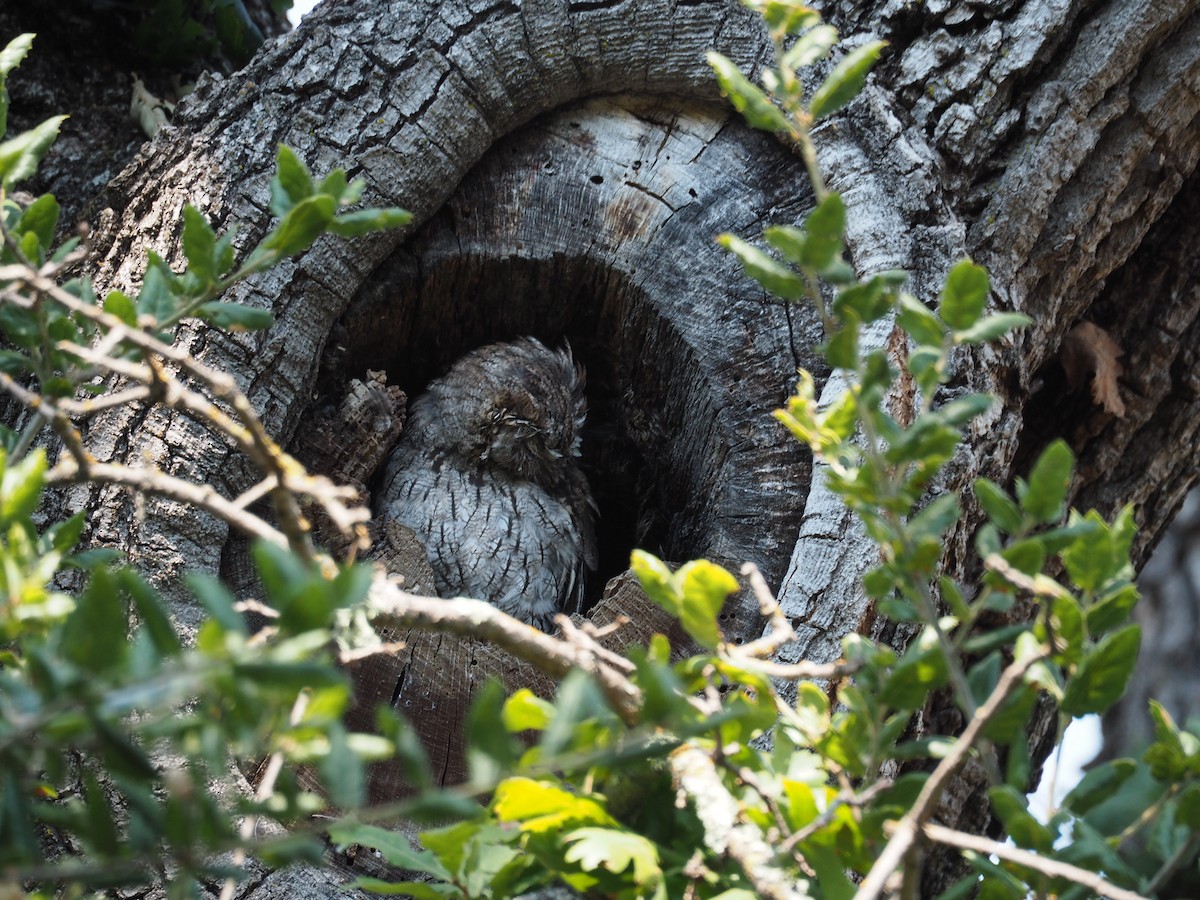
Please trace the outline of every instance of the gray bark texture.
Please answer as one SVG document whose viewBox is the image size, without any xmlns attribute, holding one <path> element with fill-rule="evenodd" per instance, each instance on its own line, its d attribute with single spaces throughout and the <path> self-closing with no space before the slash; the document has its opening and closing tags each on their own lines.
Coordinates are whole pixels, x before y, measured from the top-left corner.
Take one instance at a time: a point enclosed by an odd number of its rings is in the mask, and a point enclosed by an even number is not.
<svg viewBox="0 0 1200 900">
<path fill-rule="evenodd" d="M 291 145 L 317 173 L 339 166 L 368 181 L 367 203 L 404 206 L 416 214 L 411 229 L 350 242 L 330 239 L 240 289 L 234 299 L 272 309 L 279 322 L 265 334 L 229 334 L 185 328 L 180 342 L 203 361 L 233 373 L 276 435 L 304 454 L 315 408 L 339 401 L 348 380 L 378 369 L 411 397 L 466 350 L 530 333 L 552 343 L 567 339 L 588 370 L 593 435 L 584 450 L 601 513 L 602 575 L 617 575 L 635 543 L 677 560 L 705 554 L 725 563 L 758 562 L 802 637 L 790 655 L 828 661 L 847 631 L 904 639 L 872 614 L 857 579 L 875 560 L 863 536 L 769 416 L 822 337 L 812 315 L 768 300 L 711 241 L 726 229 L 755 240 L 766 223 L 798 223 L 812 202 L 801 164 L 783 147 L 745 128 L 718 96 L 703 53 L 715 48 L 752 72 L 770 51 L 759 20 L 729 0 L 463 1 L 328 2 L 230 78 L 205 77 L 168 127 L 95 200 L 95 275 L 100 288 L 135 286 L 148 248 L 177 261 L 181 205 L 190 201 L 249 248 L 271 225 L 267 188 L 277 144 Z M 1071 501 L 1110 515 L 1126 502 L 1136 505 L 1141 560 L 1180 506 L 1198 468 L 1200 270 L 1200 0 L 998 0 L 973 3 L 829 0 L 823 12 L 844 34 L 885 37 L 891 46 L 860 100 L 816 132 L 822 167 L 849 207 L 850 250 L 859 273 L 905 267 L 916 295 L 932 303 L 946 270 L 965 254 L 991 270 L 994 308 L 1027 312 L 1036 324 L 1007 345 L 961 353 L 949 393 L 986 389 L 1000 397 L 937 490 L 962 492 L 980 474 L 1009 484 L 1053 438 L 1066 438 L 1080 459 Z M 408 657 L 354 673 L 362 697 L 393 701 L 413 718 L 453 778 L 463 705 L 489 672 L 519 683 L 531 673 L 484 645 L 404 634 Z M 235 544 L 220 523 L 166 501 L 135 502 L 112 489 L 78 489 L 63 504 L 92 509 L 91 540 L 123 550 L 174 595 L 183 627 L 198 619 L 177 584 L 185 570 L 236 570 Z M 87 439 L 100 460 L 148 462 L 236 494 L 253 476 L 223 441 L 173 413 L 130 409 L 93 426 Z M 1065 335 L 1081 321 L 1101 326 L 1123 351 L 1122 418 L 1070 383 L 1061 363 Z M 940 816 L 963 827 L 988 828 L 979 786 L 965 777 Z M 980 518 L 966 492 L 967 522 L 946 545 L 946 572 L 970 578 L 972 533 Z M 727 615 L 730 634 L 750 638 L 761 627 L 751 605 L 736 602 Z M 272 886 L 270 877 L 255 886 L 255 896 L 326 897 L 327 887 Z M 637 602 L 608 596 L 595 615 L 635 610 Z M 932 894 L 949 869 L 931 865 L 924 886 Z M 915 400 L 902 392 L 890 400 L 901 417 Z M 899 350 L 886 327 L 874 339 Z"/>
</svg>

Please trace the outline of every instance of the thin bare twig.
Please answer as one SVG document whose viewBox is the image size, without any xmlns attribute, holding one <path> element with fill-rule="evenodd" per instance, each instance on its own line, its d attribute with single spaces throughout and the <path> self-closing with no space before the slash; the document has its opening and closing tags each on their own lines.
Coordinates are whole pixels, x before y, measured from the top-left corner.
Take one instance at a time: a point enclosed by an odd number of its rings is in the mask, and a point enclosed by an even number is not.
<svg viewBox="0 0 1200 900">
<path fill-rule="evenodd" d="M 288 487 L 288 475 L 298 472 L 301 467 L 285 453 L 270 436 L 254 408 L 229 375 L 205 366 L 183 350 L 164 343 L 148 332 L 132 328 L 115 316 L 76 297 L 36 271 L 23 267 L 4 267 L 4 273 L 41 295 L 48 296 L 67 309 L 99 325 L 150 355 L 165 359 L 203 384 L 216 398 L 229 406 L 249 434 L 247 453 L 261 470 L 277 479 L 277 487 L 271 494 L 279 521 L 279 531 L 286 536 L 288 544 L 306 560 L 318 561 L 296 497 Z M 10 289 L 4 292 L 6 297 L 16 293 Z"/>
<path fill-rule="evenodd" d="M 685 745 L 673 751 L 668 758 L 674 784 L 677 790 L 692 799 L 693 806 L 704 830 L 705 845 L 714 853 L 727 855 L 738 863 L 759 896 L 773 900 L 799 900 L 808 894 L 798 891 L 793 877 L 786 871 L 775 866 L 776 851 L 765 839 L 759 827 L 743 820 L 740 802 L 726 789 L 719 776 L 713 758 L 705 751 L 691 745 Z"/>
<path fill-rule="evenodd" d="M 1111 900 L 1149 900 L 1145 896 L 1113 884 L 1096 873 L 1062 861 L 1044 858 L 1034 853 L 979 836 L 965 833 L 933 823 L 927 823 L 922 826 L 922 833 L 932 841 L 993 856 L 1036 870 L 1050 877 L 1067 879 Z"/>
<path fill-rule="evenodd" d="M 404 650 L 407 645 L 402 641 L 382 643 L 378 645 L 340 652 L 337 659 L 340 666 L 350 666 L 375 656 L 392 656 Z"/>
<path fill-rule="evenodd" d="M 73 456 L 59 462 L 46 473 L 46 483 L 51 484 L 93 482 L 127 486 L 146 493 L 162 496 L 195 506 L 212 514 L 254 537 L 258 537 L 280 546 L 288 546 L 287 537 L 260 518 L 238 508 L 209 486 L 196 484 L 153 469 L 146 469 L 89 461 L 84 469 Z"/>
<path fill-rule="evenodd" d="M 390 579 L 377 578 L 372 586 L 368 607 L 370 618 L 376 627 L 412 627 L 489 641 L 553 677 L 562 677 L 573 668 L 582 669 L 595 677 L 616 711 L 628 723 L 635 724 L 642 704 L 642 693 L 625 675 L 590 651 L 546 634 L 535 628 L 508 615 L 486 602 L 467 598 L 442 599 L 416 596 L 403 591 Z"/>
<path fill-rule="evenodd" d="M 740 656 L 748 656 L 756 658 L 767 658 L 773 655 L 782 647 L 795 639 L 795 632 L 755 564 L 748 562 L 741 567 L 741 573 L 748 578 L 753 592 L 759 603 L 760 613 L 769 620 L 770 630 L 756 640 L 739 646 L 734 654 Z"/>
<path fill-rule="evenodd" d="M 633 672 L 636 668 L 634 664 L 626 658 L 604 647 L 583 629 L 574 624 L 569 617 L 559 614 L 554 617 L 555 622 L 561 630 L 563 640 L 577 645 L 582 649 L 593 654 L 598 658 L 622 672 L 629 673 Z"/>
</svg>

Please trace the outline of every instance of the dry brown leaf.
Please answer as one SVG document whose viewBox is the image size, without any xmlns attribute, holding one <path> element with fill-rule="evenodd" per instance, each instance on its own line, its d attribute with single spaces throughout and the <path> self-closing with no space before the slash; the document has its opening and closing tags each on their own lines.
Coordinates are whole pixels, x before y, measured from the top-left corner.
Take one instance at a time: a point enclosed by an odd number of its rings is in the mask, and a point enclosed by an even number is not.
<svg viewBox="0 0 1200 900">
<path fill-rule="evenodd" d="M 1125 370 L 1118 359 L 1125 353 L 1105 330 L 1090 322 L 1080 322 L 1064 338 L 1061 358 L 1069 386 L 1073 390 L 1080 388 L 1091 378 L 1091 399 L 1108 413 L 1119 418 L 1125 417 L 1125 406 L 1120 394 L 1118 380 Z"/>
</svg>

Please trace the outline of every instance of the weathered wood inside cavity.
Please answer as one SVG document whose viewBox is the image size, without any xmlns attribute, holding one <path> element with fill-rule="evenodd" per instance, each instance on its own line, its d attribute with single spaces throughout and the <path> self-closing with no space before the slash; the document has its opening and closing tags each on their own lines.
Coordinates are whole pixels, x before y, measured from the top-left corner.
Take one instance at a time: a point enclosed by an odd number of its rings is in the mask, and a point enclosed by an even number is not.
<svg viewBox="0 0 1200 900">
<path fill-rule="evenodd" d="M 431 221 L 367 279 L 335 330 L 317 388 L 330 393 L 367 369 L 381 369 L 411 396 L 465 352 L 488 342 L 532 334 L 552 346 L 566 340 L 586 369 L 589 415 L 581 457 L 600 508 L 602 565 L 588 591 L 596 599 L 606 579 L 625 570 L 632 547 L 646 547 L 674 560 L 708 556 L 735 568 L 750 559 L 777 585 L 792 549 L 808 487 L 809 461 L 770 416 L 788 395 L 797 365 L 817 366 L 810 348 L 821 339 L 814 315 L 769 300 L 713 238 L 725 228 L 753 235 L 764 221 L 797 222 L 811 203 L 801 163 L 777 143 L 747 129 L 726 110 L 679 101 L 627 98 L 594 100 L 547 115 L 497 144 Z M 381 699 L 416 719 L 448 780 L 460 777 L 461 722 L 474 691 L 492 673 L 514 686 L 549 683 L 482 644 L 408 632 L 402 655 L 356 671 L 362 705 Z M 754 600 L 740 595 L 724 613 L 723 625 L 733 641 L 756 637 L 763 626 Z M 644 620 L 648 610 L 608 600 L 601 615 Z"/>
</svg>

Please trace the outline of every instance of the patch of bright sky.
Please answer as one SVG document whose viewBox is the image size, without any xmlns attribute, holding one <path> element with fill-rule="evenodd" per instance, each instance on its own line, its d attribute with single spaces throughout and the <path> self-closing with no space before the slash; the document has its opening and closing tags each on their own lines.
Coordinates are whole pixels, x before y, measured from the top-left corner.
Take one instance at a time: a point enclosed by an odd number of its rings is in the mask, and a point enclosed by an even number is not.
<svg viewBox="0 0 1200 900">
<path fill-rule="evenodd" d="M 319 0 L 294 0 L 293 6 L 288 13 L 288 17 L 293 26 L 297 25 L 302 17 L 310 11 L 316 4 Z"/>
<path fill-rule="evenodd" d="M 1095 714 L 1074 721 L 1068 726 L 1060 749 L 1055 751 L 1046 762 L 1042 779 L 1036 792 L 1030 795 L 1030 812 L 1041 821 L 1045 822 L 1050 817 L 1051 809 L 1057 809 L 1065 795 L 1077 784 L 1084 774 L 1083 767 L 1095 757 L 1101 747 L 1102 739 L 1100 717 Z M 1052 785 L 1054 794 L 1052 806 L 1050 794 Z"/>
</svg>

